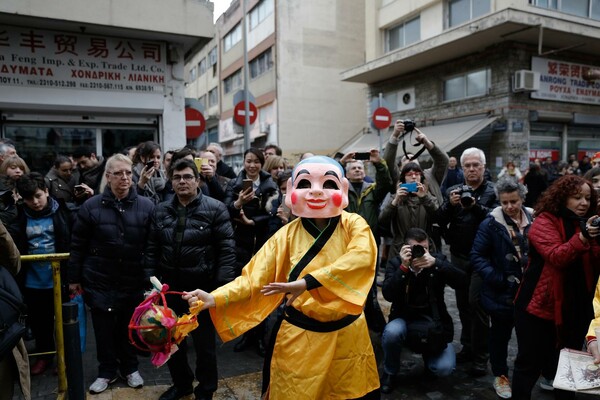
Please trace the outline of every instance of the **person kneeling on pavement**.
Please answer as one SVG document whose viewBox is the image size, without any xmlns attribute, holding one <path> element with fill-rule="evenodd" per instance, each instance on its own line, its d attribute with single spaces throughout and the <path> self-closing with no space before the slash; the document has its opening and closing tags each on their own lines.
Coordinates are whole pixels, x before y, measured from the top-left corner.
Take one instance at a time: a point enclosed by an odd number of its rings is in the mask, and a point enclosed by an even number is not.
<svg viewBox="0 0 600 400">
<path fill-rule="evenodd" d="M 435 376 L 448 376 L 456 367 L 456 356 L 452 342 L 454 333 L 452 320 L 447 310 L 444 300 L 444 288 L 447 283 L 454 288 L 465 283 L 464 272 L 450 264 L 444 255 L 429 252 L 429 237 L 423 229 L 411 228 L 407 232 L 399 255 L 390 261 L 387 267 L 382 289 L 384 298 L 392 303 L 388 323 L 384 329 L 382 340 L 382 346 L 384 354 L 384 366 L 381 381 L 381 392 L 390 393 L 393 389 L 395 376 L 399 373 L 401 352 L 404 346 L 416 353 L 422 354 L 426 372 Z"/>
</svg>

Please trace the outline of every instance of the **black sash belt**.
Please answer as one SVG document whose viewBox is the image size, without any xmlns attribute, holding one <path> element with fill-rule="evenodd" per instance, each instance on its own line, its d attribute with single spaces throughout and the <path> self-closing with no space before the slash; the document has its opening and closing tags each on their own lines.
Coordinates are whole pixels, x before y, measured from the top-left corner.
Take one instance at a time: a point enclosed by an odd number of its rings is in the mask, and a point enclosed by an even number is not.
<svg viewBox="0 0 600 400">
<path fill-rule="evenodd" d="M 305 315 L 293 307 L 286 307 L 283 318 L 291 324 L 303 329 L 315 332 L 331 332 L 339 330 L 349 325 L 359 318 L 360 314 L 356 315 L 348 315 L 338 320 L 325 322 L 316 320 Z"/>
</svg>

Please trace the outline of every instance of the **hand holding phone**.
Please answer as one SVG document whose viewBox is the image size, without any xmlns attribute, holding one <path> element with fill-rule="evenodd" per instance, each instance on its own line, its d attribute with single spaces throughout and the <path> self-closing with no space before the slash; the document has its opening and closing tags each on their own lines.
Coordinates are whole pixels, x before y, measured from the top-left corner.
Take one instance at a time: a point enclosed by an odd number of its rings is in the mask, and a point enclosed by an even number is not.
<svg viewBox="0 0 600 400">
<path fill-rule="evenodd" d="M 370 152 L 356 152 L 354 155 L 354 159 L 357 160 L 370 160 L 370 156 L 371 156 Z"/>
<path fill-rule="evenodd" d="M 82 185 L 77 185 L 75 186 L 74 187 L 74 192 L 76 195 L 80 195 L 84 193 L 85 191 L 85 187 Z"/>
</svg>

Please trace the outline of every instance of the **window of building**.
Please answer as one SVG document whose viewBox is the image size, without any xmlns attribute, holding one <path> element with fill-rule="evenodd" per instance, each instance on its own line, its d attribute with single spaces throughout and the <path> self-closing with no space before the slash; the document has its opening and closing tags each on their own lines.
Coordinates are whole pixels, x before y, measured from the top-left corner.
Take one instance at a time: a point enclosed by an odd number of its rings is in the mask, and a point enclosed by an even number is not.
<svg viewBox="0 0 600 400">
<path fill-rule="evenodd" d="M 216 87 L 209 91 L 208 95 L 209 107 L 216 106 L 218 103 L 218 88 Z"/>
<path fill-rule="evenodd" d="M 203 58 L 198 64 L 198 76 L 202 76 L 206 71 L 206 58 Z"/>
<path fill-rule="evenodd" d="M 242 71 L 243 70 L 239 69 L 231 75 L 226 78 L 225 79 L 223 83 L 224 83 L 224 92 L 225 94 L 229 93 L 234 90 L 242 87 Z"/>
<path fill-rule="evenodd" d="M 206 108 L 206 99 L 207 95 L 205 94 L 203 95 L 198 98 L 198 102 L 204 107 Z"/>
<path fill-rule="evenodd" d="M 189 83 L 190 82 L 194 82 L 197 78 L 197 69 L 195 65 L 190 71 Z"/>
<path fill-rule="evenodd" d="M 250 75 L 251 79 L 253 79 L 259 76 L 272 69 L 272 49 L 270 48 L 262 53 L 252 60 L 249 64 L 250 71 Z"/>
<path fill-rule="evenodd" d="M 531 0 L 531 3 L 539 7 L 557 10 L 565 13 L 593 19 L 600 20 L 600 0 Z"/>
<path fill-rule="evenodd" d="M 217 62 L 217 48 L 215 45 L 210 51 L 208 55 L 209 65 L 212 66 L 216 64 Z"/>
<path fill-rule="evenodd" d="M 486 95 L 491 85 L 491 70 L 487 69 L 481 69 L 483 70 L 472 71 L 465 74 L 449 78 L 444 81 L 444 92 L 443 97 L 444 101 L 451 101 Z"/>
<path fill-rule="evenodd" d="M 262 22 L 265 18 L 273 13 L 273 0 L 262 0 L 251 10 L 248 16 L 249 22 L 249 29 L 252 30 Z"/>
<path fill-rule="evenodd" d="M 399 48 L 405 47 L 420 40 L 420 16 L 405 22 L 386 30 L 386 46 L 385 51 L 387 52 L 395 50 Z"/>
<path fill-rule="evenodd" d="M 225 52 L 229 51 L 232 47 L 240 41 L 242 37 L 242 31 L 241 24 L 239 23 L 223 38 L 223 42 L 224 50 Z"/>
<path fill-rule="evenodd" d="M 490 12 L 491 8 L 491 0 L 449 0 L 449 26 L 452 27 L 460 24 Z"/>
</svg>

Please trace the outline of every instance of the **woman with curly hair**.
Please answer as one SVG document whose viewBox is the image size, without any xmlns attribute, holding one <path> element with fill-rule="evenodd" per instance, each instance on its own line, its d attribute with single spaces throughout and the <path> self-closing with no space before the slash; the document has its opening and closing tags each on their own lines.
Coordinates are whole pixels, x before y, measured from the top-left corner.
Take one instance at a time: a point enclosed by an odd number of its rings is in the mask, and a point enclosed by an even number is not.
<svg viewBox="0 0 600 400">
<path fill-rule="evenodd" d="M 600 255 L 600 247 L 594 238 L 600 234 L 600 228 L 591 225 L 596 215 L 597 195 L 589 181 L 575 175 L 568 175 L 558 179 L 546 190 L 535 207 L 536 218 L 529 231 L 530 252 L 528 265 L 515 301 L 515 326 L 518 344 L 518 350 L 513 377 L 513 399 L 530 399 L 532 390 L 541 373 L 545 376 L 555 376 L 559 352 L 563 346 L 581 351 L 590 320 L 594 318 L 592 303 L 595 285 L 600 273 L 600 266 L 596 261 Z M 570 393 L 555 390 L 556 398 L 570 398 Z"/>
</svg>

